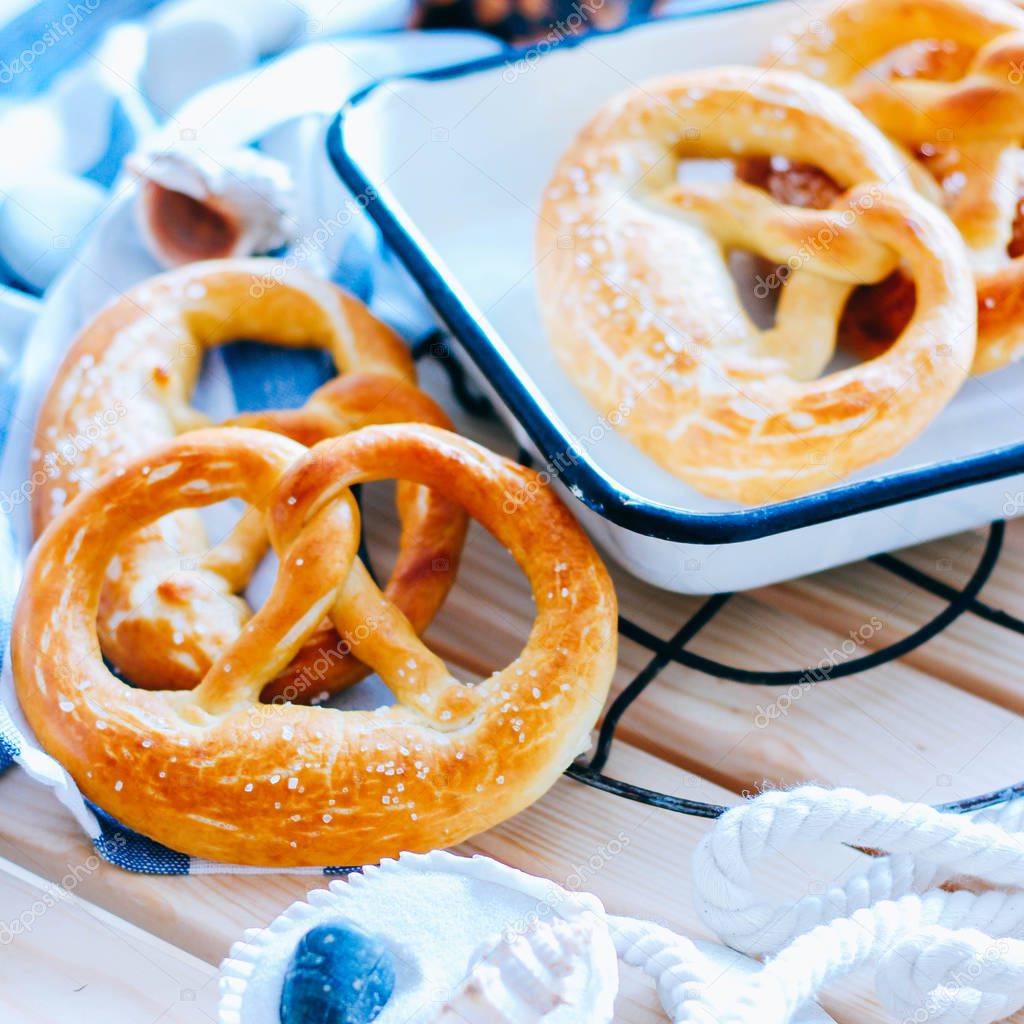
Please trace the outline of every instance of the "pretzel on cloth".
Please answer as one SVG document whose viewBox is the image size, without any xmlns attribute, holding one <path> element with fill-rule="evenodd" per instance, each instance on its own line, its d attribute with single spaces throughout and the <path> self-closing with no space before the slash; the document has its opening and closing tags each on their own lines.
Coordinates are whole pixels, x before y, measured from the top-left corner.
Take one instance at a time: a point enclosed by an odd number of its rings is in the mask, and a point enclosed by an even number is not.
<svg viewBox="0 0 1024 1024">
<path fill-rule="evenodd" d="M 769 64 L 806 73 L 841 91 L 893 140 L 913 153 L 930 177 L 924 192 L 945 207 L 967 244 L 978 294 L 978 342 L 974 370 L 980 374 L 1024 357 L 1024 55 L 1024 10 L 1001 0 L 845 0 L 839 7 L 818 12 L 776 42 Z M 913 304 L 913 289 L 899 277 L 873 296 L 865 296 L 850 320 L 850 337 L 863 352 L 893 338 Z M 788 199 L 784 186 L 777 194 Z"/>
<path fill-rule="evenodd" d="M 268 431 L 229 427 L 194 431 L 134 460 L 79 496 L 47 527 L 30 557 L 15 617 L 11 654 L 19 702 L 44 747 L 65 765 L 85 794 L 129 827 L 191 855 L 262 865 L 355 864 L 456 843 L 512 815 L 539 797 L 585 746 L 607 694 L 616 661 L 617 613 L 614 589 L 598 555 L 567 509 L 534 473 L 452 433 L 423 424 L 367 427 L 308 449 Z M 148 691 L 123 684 L 105 667 L 96 638 L 96 614 L 116 541 L 176 510 L 238 497 L 265 516 L 280 566 L 271 596 L 213 662 L 194 691 Z M 357 558 L 359 513 L 348 487 L 389 477 L 409 480 L 449 496 L 504 543 L 529 578 L 538 610 L 523 652 L 508 667 L 475 685 L 461 684 L 422 642 L 401 610 L 379 590 Z M 259 702 L 260 691 L 288 665 L 327 614 L 342 636 L 362 633 L 358 656 L 382 676 L 400 703 L 370 712 Z M 507 493 L 529 495 L 509 513 Z"/>
<path fill-rule="evenodd" d="M 104 309 L 84 330 L 69 351 L 42 405 L 32 463 L 43 483 L 33 496 L 32 513 L 37 534 L 78 492 L 174 435 L 209 422 L 189 404 L 206 349 L 239 338 L 296 346 L 316 346 L 330 353 L 340 376 L 317 391 L 302 410 L 241 416 L 239 421 L 289 434 L 306 445 L 370 424 L 416 420 L 448 428 L 449 420 L 436 404 L 415 386 L 415 371 L 406 345 L 357 300 L 333 285 L 269 259 L 200 262 L 147 280 Z M 99 633 L 104 654 L 135 685 L 160 689 L 193 687 L 239 632 L 252 612 L 240 594 L 266 551 L 266 535 L 261 516 L 245 514 L 232 534 L 212 548 L 196 511 L 179 511 L 124 537 L 112 533 L 109 543 L 117 546 L 99 606 Z M 398 558 L 386 592 L 419 631 L 427 627 L 454 581 L 467 523 L 465 515 L 441 493 L 402 483 L 396 495 L 402 528 Z M 326 622 L 266 694 L 305 701 L 350 684 L 366 674 L 366 668 Z"/>
<path fill-rule="evenodd" d="M 538 237 L 539 295 L 543 319 L 562 364 L 598 410 L 625 406 L 621 430 L 650 457 L 706 494 L 749 503 L 780 499 L 830 484 L 866 464 L 894 453 L 922 430 L 961 386 L 973 358 L 975 341 L 974 298 L 963 245 L 947 218 L 911 190 L 899 154 L 843 97 L 800 75 L 727 66 L 664 78 L 617 97 L 595 116 L 562 158 L 544 197 Z M 892 348 L 873 361 L 817 379 L 834 352 L 837 320 L 855 284 L 879 281 L 904 264 L 918 288 L 914 315 Z M 739 181 L 682 183 L 676 179 L 680 159 L 754 157 L 776 154 L 822 166 L 845 189 L 826 211 L 781 206 L 759 189 Z M 775 325 L 760 331 L 744 311 L 725 260 L 728 249 L 749 249 L 794 268 L 780 288 Z"/>
</svg>

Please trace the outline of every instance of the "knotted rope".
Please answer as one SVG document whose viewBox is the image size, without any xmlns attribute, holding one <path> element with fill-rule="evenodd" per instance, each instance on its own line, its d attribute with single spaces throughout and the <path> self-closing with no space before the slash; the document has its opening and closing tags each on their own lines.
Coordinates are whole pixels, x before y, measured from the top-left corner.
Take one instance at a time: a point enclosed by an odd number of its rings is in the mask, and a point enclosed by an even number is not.
<svg viewBox="0 0 1024 1024">
<path fill-rule="evenodd" d="M 874 967 L 878 997 L 898 1021 L 917 1024 L 990 1024 L 1024 1007 L 1024 891 L 1024 807 L 1019 801 L 991 813 L 969 818 L 854 790 L 805 787 L 792 791 L 767 793 L 726 813 L 696 850 L 693 872 L 695 901 L 703 919 L 725 943 L 748 954 L 769 956 L 762 968 L 738 984 L 711 985 L 717 973 L 694 943 L 659 926 L 626 918 L 610 918 L 620 958 L 655 977 L 662 1002 L 674 1024 L 786 1024 L 830 982 L 859 968 Z M 757 894 L 758 871 L 770 857 L 811 844 L 836 844 L 888 851 L 843 884 L 792 902 L 773 903 Z M 957 879 L 986 891 L 941 889 Z"/>
</svg>

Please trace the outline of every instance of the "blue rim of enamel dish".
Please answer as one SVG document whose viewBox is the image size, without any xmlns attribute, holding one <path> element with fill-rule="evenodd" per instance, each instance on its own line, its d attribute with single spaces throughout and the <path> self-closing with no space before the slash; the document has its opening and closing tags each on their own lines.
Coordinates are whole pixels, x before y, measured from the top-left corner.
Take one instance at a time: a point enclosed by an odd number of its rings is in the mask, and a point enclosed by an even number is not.
<svg viewBox="0 0 1024 1024">
<path fill-rule="evenodd" d="M 750 541 L 1024 473 L 1024 443 L 1016 443 L 974 455 L 896 471 L 770 505 L 723 512 L 695 512 L 646 498 L 613 478 L 590 458 L 493 328 L 476 312 L 400 208 L 388 204 L 382 193 L 345 146 L 346 117 L 389 83 L 404 79 L 439 81 L 462 77 L 500 67 L 532 55 L 541 61 L 554 52 L 653 22 L 630 22 L 615 30 L 567 38 L 538 58 L 535 47 L 521 47 L 490 57 L 415 74 L 394 76 L 374 83 L 353 96 L 338 112 L 327 133 L 327 152 L 334 169 L 354 194 L 368 196 L 366 210 L 446 325 L 523 428 L 564 485 L 591 510 L 608 521 L 636 533 L 675 542 L 717 544 Z M 666 21 L 765 5 L 776 0 L 741 0 L 735 3 L 698 4 Z"/>
</svg>

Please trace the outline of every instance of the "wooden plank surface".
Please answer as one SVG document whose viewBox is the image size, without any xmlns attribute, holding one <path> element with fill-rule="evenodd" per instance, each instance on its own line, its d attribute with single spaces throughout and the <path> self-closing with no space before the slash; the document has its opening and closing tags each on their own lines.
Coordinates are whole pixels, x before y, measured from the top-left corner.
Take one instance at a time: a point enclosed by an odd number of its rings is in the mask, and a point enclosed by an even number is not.
<svg viewBox="0 0 1024 1024">
<path fill-rule="evenodd" d="M 600 897 L 611 912 L 650 917 L 692 936 L 709 938 L 690 901 L 688 866 L 693 849 L 710 824 L 704 820 L 671 816 L 634 803 L 613 799 L 566 779 L 532 808 L 457 852 L 484 854 Z M 0 779 L 0 798 L 5 808 L 0 836 L 0 854 L 56 880 L 77 866 L 87 866 L 74 893 L 210 964 L 218 963 L 244 928 L 265 924 L 311 888 L 327 883 L 309 877 L 284 875 L 159 877 L 129 875 L 94 859 L 92 849 L 66 811 L 52 799 L 41 800 L 38 787 L 17 772 Z M 729 799 L 729 793 L 624 746 L 616 754 L 610 767 L 643 785 L 658 785 L 678 794 L 715 801 Z M 652 1024 L 665 1020 L 650 985 L 635 972 L 626 971 L 615 1018 L 623 1024 Z M 832 851 L 827 872 L 820 863 L 813 884 L 820 886 L 839 876 L 860 856 L 850 850 Z M 872 1004 L 864 991 L 858 989 L 844 996 L 845 1021 L 874 1020 Z M 792 865 L 781 864 L 768 871 L 768 884 L 785 886 Z M 4 918 L 16 917 L 31 905 L 27 902 L 0 904 Z M 19 834 L 8 823 L 16 821 Z"/>
<path fill-rule="evenodd" d="M 863 675 L 783 692 L 721 680 L 674 664 L 665 669 L 623 719 L 608 771 L 615 777 L 689 798 L 729 803 L 765 784 L 786 784 L 810 779 L 887 791 L 911 799 L 942 801 L 1018 781 L 1017 753 L 1024 739 L 1024 639 L 970 616 L 917 652 Z M 91 847 L 56 799 L 15 770 L 0 778 L 0 855 L 51 882 L 78 868 L 74 894 L 91 906 L 64 903 L 0 955 L 0 963 L 33 964 L 70 984 L 87 974 L 94 992 L 106 992 L 116 1019 L 190 1022 L 210 1018 L 208 1003 L 172 1010 L 167 978 L 195 974 L 195 992 L 244 927 L 264 924 L 320 881 L 305 875 L 163 877 L 131 876 L 95 859 Z M 706 934 L 690 902 L 689 867 L 692 851 L 710 824 L 602 794 L 565 779 L 535 806 L 464 848 L 596 893 L 613 912 L 651 917 L 696 937 Z M 871 651 L 916 628 L 942 608 L 942 602 L 871 565 L 858 565 L 733 598 L 692 647 L 704 656 L 744 667 L 781 670 L 814 664 L 840 648 L 850 631 L 877 620 L 856 652 Z M 533 609 L 527 586 L 507 554 L 479 529 L 473 530 L 457 586 L 427 638 L 465 677 L 483 676 L 513 658 L 527 635 Z M 703 600 L 664 594 L 614 571 L 622 609 L 659 637 L 669 637 Z M 982 536 L 973 534 L 907 551 L 906 560 L 959 586 L 969 575 L 982 549 Z M 768 883 L 798 894 L 833 883 L 861 857 L 850 850 L 831 850 L 799 868 L 788 862 L 772 865 Z M 1024 612 L 1024 523 L 1010 524 L 1003 558 L 981 597 L 1011 611 Z M 365 523 L 377 567 L 386 569 L 396 524 L 387 487 L 367 487 Z M 123 940 L 115 927 L 94 926 L 97 907 L 147 934 L 139 944 L 151 966 L 130 971 L 119 990 L 108 970 Z M 844 1024 L 862 1024 L 883 1019 L 863 979 L 830 991 L 826 1004 Z M 648 984 L 629 973 L 616 1014 L 620 1024 L 650 1024 L 664 1019 Z M 31 903 L 38 884 L 17 876 L 0 880 L 0 920 L 12 920 Z M 58 941 L 51 930 L 69 913 L 75 928 L 104 934 L 108 953 Z M 624 686 L 650 658 L 650 651 L 624 640 L 615 687 Z M 508 450 L 509 442 L 492 423 L 462 421 L 465 432 Z M 120 1014 L 120 1000 L 133 998 L 153 970 L 143 1013 Z M 180 965 L 167 949 L 182 951 Z"/>
<path fill-rule="evenodd" d="M 207 1024 L 216 1017 L 217 977 L 214 967 L 76 896 L 71 885 L 77 873 L 67 875 L 65 887 L 56 885 L 0 859 L 0 916 L 3 950 L 0 956 L 0 988 L 5 1024 L 105 1024 L 113 1021 L 171 1024 Z"/>
</svg>

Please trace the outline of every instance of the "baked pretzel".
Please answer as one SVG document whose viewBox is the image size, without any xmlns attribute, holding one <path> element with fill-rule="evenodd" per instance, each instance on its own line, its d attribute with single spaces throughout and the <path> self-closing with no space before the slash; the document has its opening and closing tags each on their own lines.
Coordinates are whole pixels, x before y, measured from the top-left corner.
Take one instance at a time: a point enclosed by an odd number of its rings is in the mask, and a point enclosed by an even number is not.
<svg viewBox="0 0 1024 1024">
<path fill-rule="evenodd" d="M 458 842 L 505 819 L 538 798 L 585 746 L 608 691 L 616 660 L 617 609 L 610 578 L 579 525 L 536 474 L 452 433 L 429 426 L 407 424 L 366 428 L 308 449 L 270 432 L 230 427 L 194 431 L 135 460 L 81 494 L 47 527 L 30 557 L 15 616 L 11 651 L 20 705 L 44 747 L 67 768 L 84 793 L 126 825 L 188 854 L 261 866 L 357 864 Z M 96 616 L 110 558 L 121 536 L 179 509 L 205 505 L 238 497 L 265 516 L 280 566 L 271 595 L 191 691 L 148 691 L 124 685 L 104 666 L 96 636 Z M 359 512 L 348 488 L 360 482 L 398 477 L 447 494 L 505 544 L 531 581 L 537 617 L 521 655 L 506 668 L 475 685 L 463 685 L 418 638 L 409 621 L 375 584 L 358 560 Z M 387 682 L 400 703 L 368 712 L 259 702 L 260 691 L 290 663 L 326 614 L 344 637 L 360 635 L 359 657 Z M 509 512 L 508 494 L 523 496 Z"/>
<path fill-rule="evenodd" d="M 978 288 L 978 340 L 974 371 L 981 374 L 1024 356 L 1024 21 L 1024 11 L 1001 0 L 846 0 L 836 8 L 818 12 L 778 40 L 770 64 L 807 73 L 841 91 L 894 141 L 912 152 L 931 178 L 924 193 L 943 205 L 965 240 Z M 913 301 L 913 290 L 897 278 L 851 317 L 851 334 L 861 348 L 872 339 L 881 344 L 892 339 Z M 784 188 L 775 195 L 788 199 Z"/>
<path fill-rule="evenodd" d="M 963 246 L 947 218 L 911 190 L 901 159 L 880 133 L 839 95 L 801 76 L 739 67 L 698 71 L 650 82 L 613 100 L 590 122 L 563 157 L 544 196 L 538 239 L 539 291 L 542 316 L 562 364 L 598 410 L 626 407 L 621 430 L 653 459 L 706 494 L 750 503 L 781 499 L 834 482 L 858 468 L 897 451 L 924 428 L 960 387 L 974 356 L 975 305 Z M 816 379 L 833 355 L 838 318 L 854 285 L 882 280 L 903 262 L 916 284 L 918 300 L 912 318 L 892 348 L 871 362 Z M 773 154 L 821 165 L 844 189 L 827 211 L 782 207 L 759 189 L 741 182 L 681 184 L 676 178 L 679 159 L 760 157 Z M 745 313 L 726 263 L 726 252 L 737 247 L 794 267 L 780 290 L 775 325 L 759 331 Z"/>
<path fill-rule="evenodd" d="M 189 404 L 206 349 L 236 338 L 322 348 L 330 354 L 341 375 L 314 393 L 303 410 L 242 416 L 238 421 L 287 433 L 306 445 L 370 424 L 416 420 L 447 428 L 449 420 L 436 404 L 415 386 L 415 370 L 405 344 L 356 299 L 326 282 L 270 259 L 202 262 L 147 280 L 104 309 L 82 332 L 67 355 L 44 401 L 37 426 L 33 467 L 45 481 L 33 496 L 33 519 L 37 535 L 71 498 L 102 476 L 179 433 L 210 422 Z M 125 538 L 110 536 L 117 545 L 99 607 L 99 633 L 105 656 L 136 685 L 156 689 L 193 687 L 239 632 L 252 612 L 240 594 L 266 551 L 266 535 L 260 516 L 244 515 L 235 531 L 213 549 L 196 512 L 181 510 Z M 402 526 L 400 552 L 386 592 L 419 631 L 426 628 L 454 581 L 467 523 L 464 514 L 443 495 L 403 483 L 396 494 Z M 308 700 L 351 683 L 367 670 L 327 623 L 267 692 L 289 700 Z"/>
</svg>

